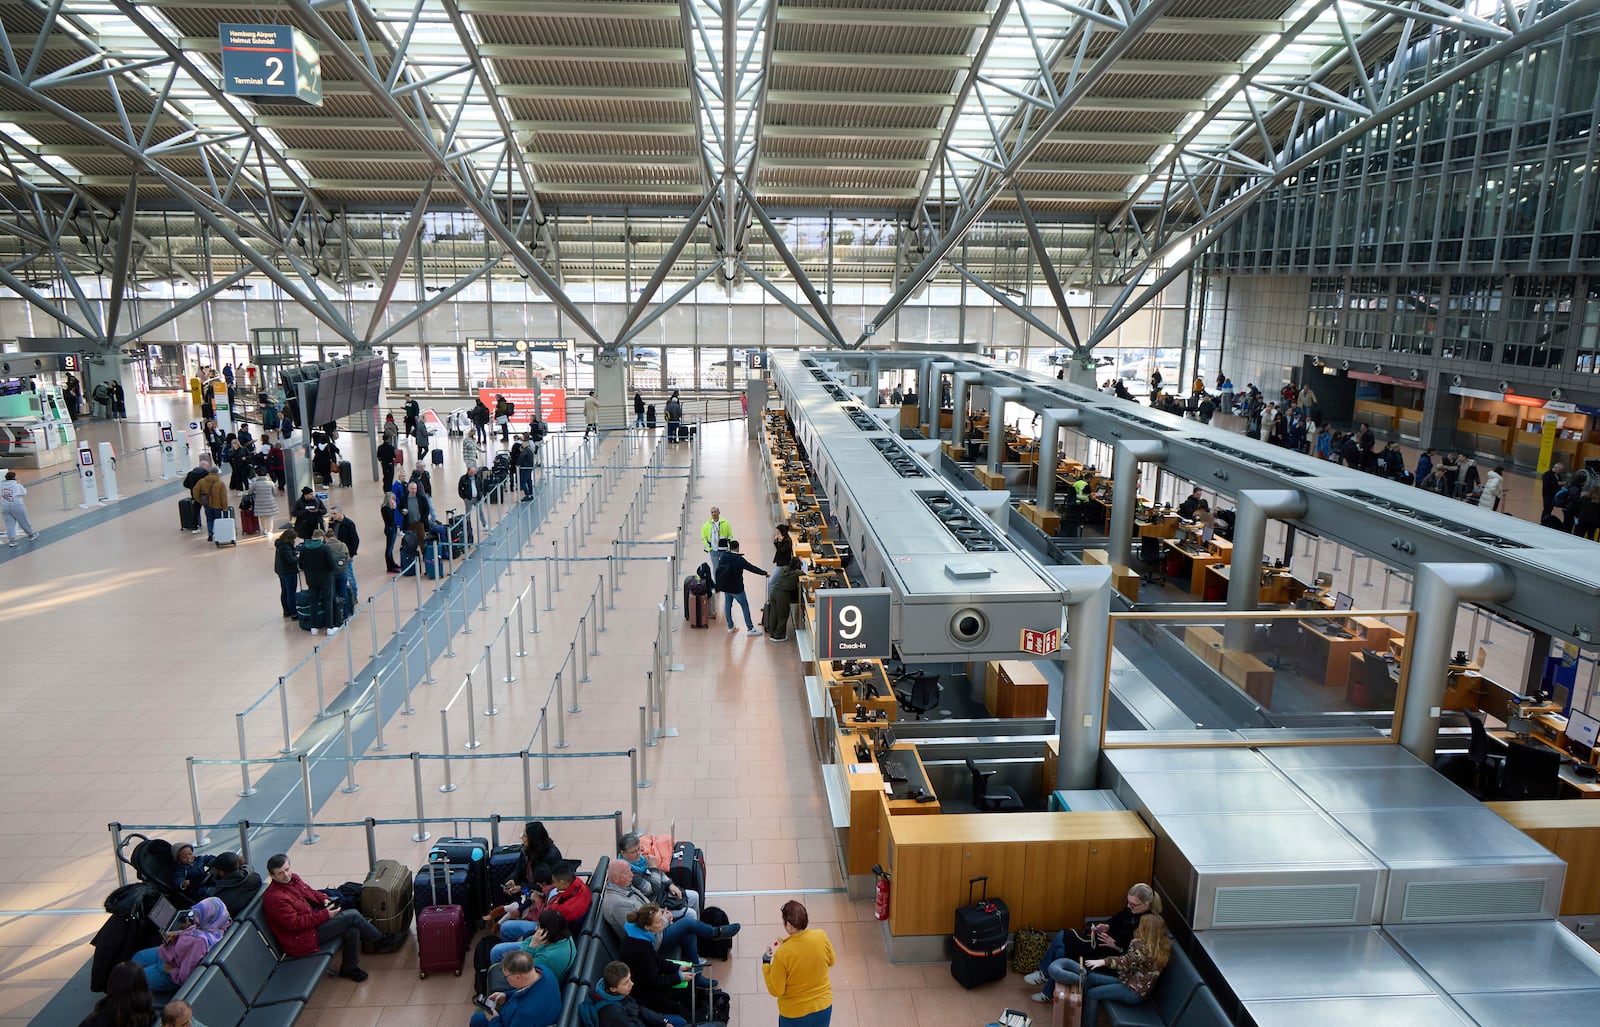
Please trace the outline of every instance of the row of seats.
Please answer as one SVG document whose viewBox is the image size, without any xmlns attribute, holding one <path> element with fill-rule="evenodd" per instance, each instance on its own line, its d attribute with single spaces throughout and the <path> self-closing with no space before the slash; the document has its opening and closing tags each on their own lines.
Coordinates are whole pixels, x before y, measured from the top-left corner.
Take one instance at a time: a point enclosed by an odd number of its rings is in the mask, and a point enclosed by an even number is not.
<svg viewBox="0 0 1600 1027">
<path fill-rule="evenodd" d="M 262 913 L 264 888 L 240 914 L 175 996 L 191 1005 L 195 1020 L 210 1027 L 288 1027 L 298 1020 L 318 983 L 327 971 L 340 942 L 336 940 L 323 944 L 315 954 L 295 959 L 284 956 Z"/>
<path fill-rule="evenodd" d="M 1106 1003 L 1102 1006 L 1114 1027 L 1228 1027 L 1231 1023 L 1215 997 L 1183 950 L 1174 945 L 1167 966 L 1145 1001 L 1137 1004 Z"/>
<path fill-rule="evenodd" d="M 576 948 L 574 959 L 563 994 L 561 1014 L 556 1027 L 580 1027 L 579 1008 L 601 978 L 606 960 L 595 963 L 595 950 L 600 948 L 599 937 L 607 928 L 603 915 L 603 906 L 608 896 L 605 889 L 610 857 L 600 857 L 588 881 L 593 898 L 582 928 L 574 933 Z"/>
</svg>

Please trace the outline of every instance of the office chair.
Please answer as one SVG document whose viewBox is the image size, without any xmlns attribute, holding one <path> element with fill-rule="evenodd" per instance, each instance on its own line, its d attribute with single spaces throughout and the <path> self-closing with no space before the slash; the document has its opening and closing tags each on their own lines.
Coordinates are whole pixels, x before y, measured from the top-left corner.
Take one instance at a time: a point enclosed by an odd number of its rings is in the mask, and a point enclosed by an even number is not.
<svg viewBox="0 0 1600 1027">
<path fill-rule="evenodd" d="M 1316 574 L 1314 580 L 1317 586 L 1325 590 L 1333 589 L 1333 576 L 1331 572 L 1323 571 Z"/>
<path fill-rule="evenodd" d="M 1001 785 L 989 786 L 989 779 L 995 775 L 996 771 L 981 771 L 973 759 L 969 758 L 964 761 L 971 775 L 972 787 L 972 803 L 979 812 L 1022 811 L 1025 807 L 1017 792 L 1008 786 Z"/>
<path fill-rule="evenodd" d="M 1142 583 L 1166 585 L 1167 580 L 1161 568 L 1160 540 L 1150 536 L 1140 538 L 1138 558 L 1144 569 Z"/>
<path fill-rule="evenodd" d="M 1393 709 L 1397 700 L 1398 683 L 1392 673 L 1390 665 L 1379 652 L 1364 649 L 1361 655 L 1366 677 L 1369 703 L 1375 709 Z"/>
<path fill-rule="evenodd" d="M 1466 758 L 1473 771 L 1474 786 L 1471 791 L 1482 794 L 1494 791 L 1498 786 L 1505 758 L 1498 750 L 1498 743 L 1488 732 L 1481 714 L 1471 710 L 1463 712 L 1469 724 L 1471 738 Z"/>
<path fill-rule="evenodd" d="M 1295 621 L 1287 618 L 1281 618 L 1270 621 L 1267 625 L 1265 663 L 1270 669 L 1277 671 L 1289 667 L 1299 668 L 1293 656 L 1300 644 L 1299 627 Z"/>
<path fill-rule="evenodd" d="M 1509 800 L 1558 798 L 1561 790 L 1560 776 L 1561 756 L 1557 751 L 1542 746 L 1510 741 L 1508 745 L 1505 763 L 1496 793 L 1496 798 Z"/>
<path fill-rule="evenodd" d="M 921 671 L 910 671 L 900 680 L 909 682 L 909 689 L 895 689 L 895 697 L 901 709 L 913 715 L 914 719 L 921 720 L 925 714 L 938 707 L 942 693 L 942 686 L 937 677 Z"/>
</svg>

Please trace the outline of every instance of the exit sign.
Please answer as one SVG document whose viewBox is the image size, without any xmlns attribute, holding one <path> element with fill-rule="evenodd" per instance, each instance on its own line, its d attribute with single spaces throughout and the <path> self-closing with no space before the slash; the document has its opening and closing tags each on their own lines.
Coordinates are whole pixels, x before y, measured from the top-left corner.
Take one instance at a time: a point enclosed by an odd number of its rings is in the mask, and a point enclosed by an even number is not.
<svg viewBox="0 0 1600 1027">
<path fill-rule="evenodd" d="M 1059 651 L 1060 647 L 1061 633 L 1060 628 L 1055 628 L 1048 631 L 1038 631 L 1030 629 L 1023 629 L 1021 633 L 1020 651 L 1042 656 L 1049 655 Z"/>
</svg>

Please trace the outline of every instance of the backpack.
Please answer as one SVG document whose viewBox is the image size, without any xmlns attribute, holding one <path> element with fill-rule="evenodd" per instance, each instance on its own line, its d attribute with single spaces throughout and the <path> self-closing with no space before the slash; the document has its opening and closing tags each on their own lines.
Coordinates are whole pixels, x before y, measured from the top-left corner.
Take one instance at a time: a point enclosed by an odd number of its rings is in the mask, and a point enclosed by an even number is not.
<svg viewBox="0 0 1600 1027">
<path fill-rule="evenodd" d="M 698 943 L 698 952 L 705 958 L 727 959 L 731 957 L 732 937 L 713 939 L 701 939 Z M 730 920 L 725 910 L 715 906 L 706 906 L 702 912 L 700 919 L 709 926 L 724 927 L 729 925 Z"/>
<path fill-rule="evenodd" d="M 1014 973 L 1029 974 L 1039 970 L 1042 958 L 1048 946 L 1048 938 L 1045 932 L 1036 928 L 1024 927 L 1016 932 L 1011 954 L 1011 967 Z"/>
</svg>

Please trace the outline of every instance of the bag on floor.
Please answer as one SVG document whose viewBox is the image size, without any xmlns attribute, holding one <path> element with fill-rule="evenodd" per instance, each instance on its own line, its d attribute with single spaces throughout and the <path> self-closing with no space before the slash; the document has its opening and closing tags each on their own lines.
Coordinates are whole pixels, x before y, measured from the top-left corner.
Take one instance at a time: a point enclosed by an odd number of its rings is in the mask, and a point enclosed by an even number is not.
<svg viewBox="0 0 1600 1027">
<path fill-rule="evenodd" d="M 490 982 L 491 954 L 493 948 L 502 943 L 498 936 L 492 934 L 482 938 L 477 942 L 473 955 L 474 979 L 473 987 L 475 996 L 487 996 L 492 993 Z"/>
<path fill-rule="evenodd" d="M 212 527 L 212 539 L 216 546 L 237 545 L 238 525 L 231 509 L 221 510 Z"/>
<path fill-rule="evenodd" d="M 1030 927 L 1025 927 L 1017 931 L 1011 946 L 1011 968 L 1013 972 L 1024 975 L 1041 970 L 1041 960 L 1048 946 L 1048 937 L 1045 931 Z"/>
<path fill-rule="evenodd" d="M 692 842 L 680 841 L 674 845 L 672 860 L 667 872 L 673 883 L 683 890 L 699 892 L 702 897 L 705 895 L 706 863 L 703 851 Z"/>
<path fill-rule="evenodd" d="M 180 513 L 180 530 L 195 531 L 199 529 L 202 515 L 200 506 L 192 498 L 182 498 L 179 503 Z"/>
<path fill-rule="evenodd" d="M 703 957 L 726 960 L 731 957 L 733 940 L 730 938 L 700 939 L 697 944 L 698 953 Z M 706 906 L 700 914 L 700 920 L 711 927 L 727 927 L 730 923 L 730 918 L 722 908 L 714 906 Z"/>
<path fill-rule="evenodd" d="M 241 505 L 239 518 L 242 531 L 247 535 L 256 535 L 261 533 L 261 523 L 252 508 L 247 508 Z"/>
<path fill-rule="evenodd" d="M 1081 1027 L 1082 1017 L 1082 994 L 1080 986 L 1056 983 L 1053 990 L 1052 1010 L 1051 1027 Z"/>
<path fill-rule="evenodd" d="M 352 466 L 350 461 L 340 461 L 337 466 L 340 486 L 344 488 L 352 488 L 353 476 Z"/>
<path fill-rule="evenodd" d="M 442 467 L 444 463 L 444 454 L 442 450 L 435 448 L 432 452 L 431 459 L 433 466 Z"/>
<path fill-rule="evenodd" d="M 363 882 L 360 894 L 360 912 L 379 929 L 387 934 L 409 931 L 414 911 L 413 875 L 408 867 L 398 861 L 385 859 L 376 863 Z"/>
<path fill-rule="evenodd" d="M 463 906 L 470 922 L 476 925 L 490 908 L 489 865 L 489 844 L 486 838 L 457 837 L 440 839 L 429 852 L 429 861 L 447 860 L 452 869 L 465 868 L 467 872 L 465 893 L 456 893 L 455 901 Z"/>
<path fill-rule="evenodd" d="M 430 579 L 436 579 L 440 577 L 439 561 L 440 557 L 438 545 L 434 540 L 430 539 L 422 549 L 424 575 Z"/>
<path fill-rule="evenodd" d="M 453 868 L 447 860 L 442 859 L 422 868 L 417 879 L 418 892 L 426 888 L 426 906 L 419 906 L 417 917 L 417 935 L 419 958 L 419 975 L 425 978 L 428 972 L 448 970 L 459 976 L 470 937 L 463 908 L 451 900 L 466 887 L 464 868 Z M 456 887 L 456 875 L 460 873 L 460 889 Z"/>
</svg>

